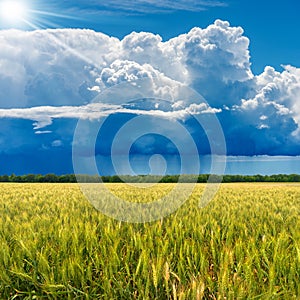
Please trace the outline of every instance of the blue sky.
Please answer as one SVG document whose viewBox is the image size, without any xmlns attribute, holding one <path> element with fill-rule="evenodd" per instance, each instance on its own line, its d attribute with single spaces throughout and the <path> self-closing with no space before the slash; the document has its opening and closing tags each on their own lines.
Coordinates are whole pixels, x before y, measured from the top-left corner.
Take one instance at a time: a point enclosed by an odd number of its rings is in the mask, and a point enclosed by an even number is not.
<svg viewBox="0 0 300 300">
<path fill-rule="evenodd" d="M 119 159 L 117 164 L 122 173 L 151 173 L 151 155 L 158 154 L 165 159 L 167 173 L 194 172 L 192 164 L 181 165 L 180 158 L 189 157 L 192 162 L 195 153 L 182 153 L 175 147 L 180 144 L 182 149 L 193 148 L 181 137 L 179 124 L 187 129 L 187 134 L 194 140 L 197 154 L 201 156 L 200 172 L 210 172 L 208 155 L 224 152 L 212 153 L 211 143 L 222 144 L 213 138 L 220 133 L 202 129 L 198 122 L 214 123 L 217 116 L 226 144 L 226 153 L 230 158 L 225 172 L 249 174 L 262 173 L 300 173 L 300 107 L 300 19 L 298 15 L 300 4 L 297 0 L 278 1 L 222 0 L 198 1 L 156 1 L 148 0 L 128 1 L 111 0 L 105 2 L 96 0 L 80 1 L 0 1 L 0 173 L 73 173 L 74 156 L 81 172 L 89 172 L 89 158 L 95 154 L 97 165 L 101 174 L 111 174 L 117 172 L 110 152 L 117 132 L 122 129 L 123 134 L 116 149 L 116 156 L 124 157 L 124 137 L 136 137 L 129 146 L 128 155 L 132 171 Z M 141 136 L 136 135 L 135 127 L 124 126 L 136 118 L 141 129 Z M 87 140 L 99 126 L 100 130 L 93 140 Z M 131 88 L 142 82 L 143 91 Z M 75 141 L 73 136 L 76 129 L 82 131 Z M 181 85 L 188 86 L 191 90 L 182 89 Z M 164 164 L 159 158 L 156 165 Z M 156 172 L 161 169 L 152 166 Z"/>
</svg>

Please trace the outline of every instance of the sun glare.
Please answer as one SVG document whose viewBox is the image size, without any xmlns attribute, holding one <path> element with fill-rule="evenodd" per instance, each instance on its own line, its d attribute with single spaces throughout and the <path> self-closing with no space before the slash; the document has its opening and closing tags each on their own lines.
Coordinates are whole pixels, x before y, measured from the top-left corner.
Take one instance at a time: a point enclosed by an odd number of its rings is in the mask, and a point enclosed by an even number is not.
<svg viewBox="0 0 300 300">
<path fill-rule="evenodd" d="M 55 6 L 51 5 L 44 1 L 18 0 L 0 0 L 0 30 L 9 28 L 28 29 L 35 29 L 33 30 L 48 28 L 52 28 L 61 27 L 60 22 L 65 19 L 78 19 L 76 16 L 62 14 L 55 12 L 60 10 L 60 8 Z M 59 23 L 55 22 L 59 21 Z"/>
<path fill-rule="evenodd" d="M 27 11 L 25 4 L 20 1 L 16 1 L 6 0 L 7 1 L 0 2 L 0 12 L 1 18 L 7 22 L 12 23 L 14 23 L 19 22 L 24 20 L 26 13 L 26 9 Z"/>
</svg>

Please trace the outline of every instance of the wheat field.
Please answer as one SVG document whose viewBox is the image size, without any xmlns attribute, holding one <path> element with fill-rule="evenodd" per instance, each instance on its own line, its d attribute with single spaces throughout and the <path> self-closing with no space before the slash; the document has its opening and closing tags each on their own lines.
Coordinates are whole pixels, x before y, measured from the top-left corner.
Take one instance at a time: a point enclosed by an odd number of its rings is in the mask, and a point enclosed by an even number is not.
<svg viewBox="0 0 300 300">
<path fill-rule="evenodd" d="M 149 223 L 136 224 L 124 223 L 114 220 L 97 211 L 82 194 L 77 184 L 26 184 L 2 183 L 0 190 L 0 299 L 300 299 L 300 184 L 263 183 L 223 184 L 214 199 L 205 207 L 200 209 L 198 205 L 199 199 L 205 185 L 197 184 L 193 193 L 180 209 L 171 215 L 161 220 Z M 132 201 L 136 200 L 151 201 L 172 189 L 173 184 L 158 184 L 145 193 L 145 189 L 134 189 L 123 184 L 110 184 L 109 188 L 115 193 Z"/>
</svg>

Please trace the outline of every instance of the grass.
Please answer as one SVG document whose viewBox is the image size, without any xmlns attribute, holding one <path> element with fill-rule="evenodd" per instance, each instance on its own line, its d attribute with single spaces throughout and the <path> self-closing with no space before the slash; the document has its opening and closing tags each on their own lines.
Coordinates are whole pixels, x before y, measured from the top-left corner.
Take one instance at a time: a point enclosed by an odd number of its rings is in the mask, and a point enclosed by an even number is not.
<svg viewBox="0 0 300 300">
<path fill-rule="evenodd" d="M 214 199 L 205 208 L 199 209 L 198 202 L 205 185 L 198 184 L 189 199 L 177 212 L 162 220 L 150 223 L 140 224 L 121 223 L 105 216 L 93 208 L 80 192 L 79 187 L 75 184 L 0 184 L 0 299 L 300 299 L 300 184 L 255 183 L 251 184 L 224 184 Z M 173 189 L 173 184 L 159 184 L 146 193 L 144 189 L 133 190 L 121 184 L 109 184 L 110 189 L 118 195 L 126 197 L 131 201 L 135 199 L 151 200 Z"/>
</svg>

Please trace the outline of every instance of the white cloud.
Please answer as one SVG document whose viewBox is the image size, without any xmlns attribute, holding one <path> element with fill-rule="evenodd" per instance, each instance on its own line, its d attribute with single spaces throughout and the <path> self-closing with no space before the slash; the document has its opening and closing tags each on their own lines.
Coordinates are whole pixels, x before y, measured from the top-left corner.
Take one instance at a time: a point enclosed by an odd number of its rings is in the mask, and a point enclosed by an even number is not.
<svg viewBox="0 0 300 300">
<path fill-rule="evenodd" d="M 243 98 L 240 108 L 245 111 L 250 111 L 254 115 L 258 113 L 264 115 L 264 120 L 270 119 L 271 121 L 278 118 L 283 120 L 279 123 L 284 123 L 289 118 L 293 118 L 298 127 L 292 132 L 293 136 L 300 136 L 300 110 L 299 106 L 300 100 L 300 69 L 290 66 L 284 66 L 284 70 L 282 73 L 278 72 L 273 68 L 269 66 L 265 68 L 264 72 L 255 78 L 257 83 L 255 97 L 245 100 Z"/>
<path fill-rule="evenodd" d="M 51 131 L 47 130 L 42 131 L 41 129 L 51 125 L 54 119 L 64 119 L 99 120 L 102 118 L 118 113 L 125 113 L 130 114 L 154 116 L 171 119 L 185 119 L 189 116 L 203 114 L 208 114 L 221 113 L 220 109 L 212 108 L 205 103 L 197 104 L 192 104 L 184 108 L 180 108 L 169 110 L 149 109 L 142 106 L 135 107 L 134 105 L 129 108 L 119 105 L 106 104 L 100 103 L 93 103 L 83 106 L 67 106 L 55 107 L 45 106 L 29 108 L 11 109 L 0 109 L 0 118 L 20 119 L 33 121 L 33 128 L 36 134 L 42 134 L 51 133 Z"/>
<path fill-rule="evenodd" d="M 128 14 L 129 13 L 139 14 L 150 13 L 166 13 L 174 11 L 200 11 L 205 10 L 211 7 L 226 6 L 225 1 L 211 0 L 205 0 L 207 1 L 199 0 L 198 1 L 192 0 L 177 0 L 176 2 L 169 0 L 163 0 L 159 1 L 151 0 L 122 0 L 110 0 L 104 1 L 94 0 L 84 1 L 84 5 L 90 13 L 96 13 L 103 12 L 104 9 L 112 13 L 119 14 L 124 12 Z M 72 7 L 74 4 L 72 2 Z"/>
<path fill-rule="evenodd" d="M 117 54 L 119 41 L 115 38 L 111 38 L 103 34 L 88 30 L 56 29 L 58 30 L 42 30 L 27 32 L 12 30 L 0 31 L 0 107 L 19 107 L 47 105 L 61 105 L 80 104 L 87 100 L 86 95 L 82 94 L 81 86 L 86 82 L 93 82 L 93 72 L 106 63 L 106 53 L 115 51 Z"/>
<path fill-rule="evenodd" d="M 42 130 L 37 130 L 39 131 L 35 131 L 35 134 L 39 134 L 37 135 L 42 134 L 48 134 L 52 133 L 52 131 L 46 130 L 40 131 Z"/>
<path fill-rule="evenodd" d="M 144 76 L 160 76 L 162 80 L 169 79 L 190 85 L 208 97 L 216 91 L 215 84 L 219 84 L 219 90 L 223 92 L 217 97 L 224 95 L 223 89 L 236 82 L 243 82 L 253 77 L 250 67 L 248 46 L 250 41 L 243 35 L 243 30 L 239 27 L 230 27 L 229 22 L 218 21 L 204 29 L 194 28 L 189 33 L 178 36 L 164 43 L 159 35 L 144 32 L 138 33 L 133 32 L 121 40 L 88 30 L 59 29 L 55 30 L 41 30 L 30 32 L 25 32 L 14 30 L 0 31 L 0 107 L 25 107 L 47 105 L 79 105 L 91 100 L 101 89 L 97 84 L 99 80 L 103 82 L 105 87 L 123 80 L 130 80 Z M 214 100 L 213 95 L 209 101 L 216 102 L 229 100 L 225 99 Z"/>
<path fill-rule="evenodd" d="M 153 68 L 150 64 L 146 64 L 140 65 L 133 61 L 124 60 L 126 61 L 119 60 L 115 60 L 108 68 L 103 68 L 101 72 L 100 78 L 95 81 L 101 83 L 103 83 L 106 87 L 110 87 L 114 85 L 119 84 L 123 82 L 133 82 L 139 79 L 144 78 L 162 77 L 162 81 L 164 79 L 162 74 Z"/>
<path fill-rule="evenodd" d="M 51 144 L 52 147 L 61 147 L 63 144 L 61 140 L 54 140 Z"/>
<path fill-rule="evenodd" d="M 229 22 L 217 20 L 205 29 L 197 28 L 192 29 L 188 34 L 182 36 L 177 40 L 181 41 L 180 46 L 184 48 L 183 52 L 188 66 L 195 71 L 195 75 L 201 78 L 210 74 L 218 78 L 223 82 L 236 81 L 244 81 L 254 78 L 250 68 L 249 55 L 249 39 L 243 35 L 244 31 L 241 27 L 231 27 Z"/>
<path fill-rule="evenodd" d="M 146 32 L 134 33 L 125 36 L 122 40 L 89 30 L 58 29 L 27 32 L 14 30 L 0 31 L 0 109 L 0 119 L 8 118 L 31 120 L 37 137 L 41 138 L 50 135 L 51 130 L 41 130 L 52 124 L 54 119 L 95 119 L 104 117 L 117 112 L 154 115 L 182 119 L 191 114 L 218 113 L 226 136 L 237 150 L 245 146 L 243 154 L 248 154 L 247 148 L 252 147 L 255 154 L 284 152 L 283 154 L 299 152 L 296 139 L 300 137 L 300 69 L 286 65 L 281 73 L 267 66 L 262 74 L 254 76 L 251 70 L 249 42 L 241 27 L 234 27 L 225 21 L 218 20 L 206 28 L 194 28 L 189 32 L 165 41 L 158 35 Z M 126 99 L 126 90 L 121 88 L 124 82 L 133 85 L 146 79 L 142 93 L 138 94 L 137 98 L 153 96 L 155 103 L 145 103 L 139 107 L 122 106 Z M 202 99 L 180 93 L 183 85 L 187 85 L 206 98 L 207 104 Z M 169 10 L 174 2 L 162 1 L 159 6 Z M 196 6 L 200 3 L 192 0 L 178 5 Z M 119 92 L 119 97 L 113 97 L 109 92 L 112 88 Z M 154 5 L 153 1 L 138 1 L 142 5 Z M 237 140 L 244 136 L 246 140 L 238 145 Z M 130 7 L 131 3 L 125 1 L 122 5 Z M 163 99 L 169 101 L 169 107 L 165 106 Z M 100 97 L 97 104 L 94 97 Z M 251 145 L 244 142 L 251 140 Z M 111 1 L 117 5 L 118 1 Z M 119 85 L 120 89 L 114 88 Z"/>
</svg>

